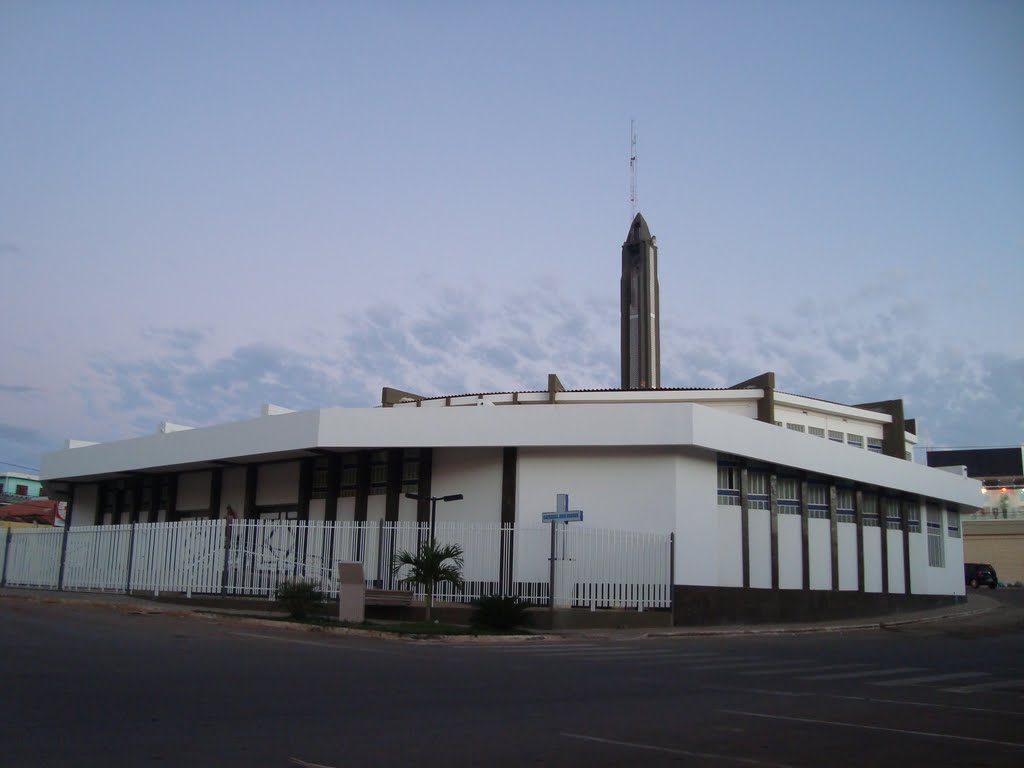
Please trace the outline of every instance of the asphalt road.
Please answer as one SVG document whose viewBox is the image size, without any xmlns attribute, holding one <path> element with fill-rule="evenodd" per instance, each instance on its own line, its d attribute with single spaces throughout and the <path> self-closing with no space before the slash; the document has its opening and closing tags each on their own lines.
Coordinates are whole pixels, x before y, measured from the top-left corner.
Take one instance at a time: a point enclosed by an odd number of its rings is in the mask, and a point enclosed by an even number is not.
<svg viewBox="0 0 1024 768">
<path fill-rule="evenodd" d="M 706 766 L 1024 766 L 1024 594 L 999 593 L 1006 606 L 993 614 L 948 623 L 839 634 L 464 644 L 388 641 L 294 632 L 232 622 L 129 613 L 91 607 L 0 600 L 0 766 L 25 766 L 334 766 Z"/>
</svg>

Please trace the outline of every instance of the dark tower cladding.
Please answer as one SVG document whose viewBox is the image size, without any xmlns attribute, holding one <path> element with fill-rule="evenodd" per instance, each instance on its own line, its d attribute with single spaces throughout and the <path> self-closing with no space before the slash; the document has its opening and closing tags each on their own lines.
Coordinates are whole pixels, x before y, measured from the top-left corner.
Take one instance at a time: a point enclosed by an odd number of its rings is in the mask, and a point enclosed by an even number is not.
<svg viewBox="0 0 1024 768">
<path fill-rule="evenodd" d="M 660 387 L 659 289 L 657 273 L 657 245 L 642 215 L 637 213 L 631 224 L 628 236 L 622 248 L 622 275 L 620 284 L 621 308 L 621 377 L 623 389 L 655 389 Z"/>
</svg>

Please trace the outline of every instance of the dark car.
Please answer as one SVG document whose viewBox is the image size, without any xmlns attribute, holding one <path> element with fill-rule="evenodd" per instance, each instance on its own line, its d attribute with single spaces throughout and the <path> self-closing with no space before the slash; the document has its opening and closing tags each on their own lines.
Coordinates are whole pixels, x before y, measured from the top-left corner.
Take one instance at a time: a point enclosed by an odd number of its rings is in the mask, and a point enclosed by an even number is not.
<svg viewBox="0 0 1024 768">
<path fill-rule="evenodd" d="M 965 585 L 975 588 L 984 585 L 988 585 L 992 590 L 997 587 L 998 581 L 996 573 L 993 567 L 989 564 L 969 563 L 965 563 L 964 567 L 965 577 Z"/>
</svg>

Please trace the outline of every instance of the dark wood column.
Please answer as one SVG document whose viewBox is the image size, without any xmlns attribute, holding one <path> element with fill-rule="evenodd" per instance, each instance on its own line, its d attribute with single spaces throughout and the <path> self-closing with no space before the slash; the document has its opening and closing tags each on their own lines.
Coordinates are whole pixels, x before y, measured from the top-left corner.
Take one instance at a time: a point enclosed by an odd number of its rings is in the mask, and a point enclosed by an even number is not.
<svg viewBox="0 0 1024 768">
<path fill-rule="evenodd" d="M 881 530 L 880 548 L 881 552 L 881 589 L 883 594 L 887 594 L 889 590 L 888 526 L 888 523 L 884 500 L 881 496 L 876 495 L 879 519 L 879 523 Z"/>
<path fill-rule="evenodd" d="M 255 509 L 256 503 L 259 468 L 259 464 L 247 464 L 245 467 L 245 483 L 243 505 L 243 519 L 254 519 L 256 515 Z"/>
<path fill-rule="evenodd" d="M 516 492 L 518 447 L 504 447 L 503 454 L 501 500 L 501 527 L 499 549 L 500 554 L 499 565 L 499 585 L 503 596 L 511 593 L 513 577 L 514 549 L 514 536 L 512 532 L 516 521 Z"/>
<path fill-rule="evenodd" d="M 839 576 L 838 519 L 837 490 L 834 484 L 829 484 L 829 511 L 830 533 L 831 567 L 831 588 L 834 592 L 839 590 L 840 580 Z"/>
<path fill-rule="evenodd" d="M 417 524 L 426 525 L 430 523 L 430 503 L 429 498 L 432 494 L 433 448 L 421 448 L 418 485 L 418 494 L 420 498 L 417 504 Z"/>
<path fill-rule="evenodd" d="M 402 495 L 402 481 L 404 466 L 404 451 L 400 449 L 390 449 L 387 454 L 387 482 L 385 506 L 385 520 L 389 522 L 397 522 L 399 518 L 399 508 Z"/>
<path fill-rule="evenodd" d="M 770 532 L 771 579 L 771 588 L 777 590 L 779 586 L 779 548 L 778 525 L 778 504 L 777 477 L 773 472 L 769 479 Z"/>
<path fill-rule="evenodd" d="M 69 493 L 65 513 L 65 527 L 68 528 L 71 526 L 72 517 L 74 510 L 76 499 L 76 492 L 79 484 L 73 483 L 69 483 Z"/>
<path fill-rule="evenodd" d="M 143 477 L 137 474 L 132 480 L 131 484 L 132 488 L 132 506 L 130 520 L 131 524 L 141 522 L 141 517 L 143 489 Z"/>
<path fill-rule="evenodd" d="M 209 505 L 209 519 L 214 520 L 220 518 L 220 508 L 222 496 L 223 470 L 220 467 L 211 471 Z"/>
<path fill-rule="evenodd" d="M 102 481 L 97 483 L 96 505 L 95 505 L 93 525 L 98 526 L 103 524 L 104 511 L 106 502 L 106 484 Z"/>
<path fill-rule="evenodd" d="M 800 504 L 801 538 L 802 578 L 802 590 L 810 590 L 809 529 L 809 508 L 808 504 L 809 494 L 809 482 L 805 479 L 800 484 Z"/>
<path fill-rule="evenodd" d="M 854 494 L 855 513 L 857 542 L 858 591 L 862 593 L 865 591 L 865 568 L 864 543 L 863 493 L 858 489 Z"/>
<path fill-rule="evenodd" d="M 910 504 L 912 503 L 907 500 L 901 500 L 900 505 L 902 528 L 902 533 L 904 581 L 904 590 L 905 594 L 912 594 L 910 556 L 910 532 L 909 527 L 910 521 L 909 516 Z M 918 509 L 918 517 L 921 513 Z"/>
<path fill-rule="evenodd" d="M 168 476 L 168 492 L 167 521 L 174 522 L 178 521 L 179 517 L 177 507 L 178 485 L 179 473 L 173 473 Z"/>
<path fill-rule="evenodd" d="M 326 522 L 336 522 L 341 480 L 341 453 L 332 453 L 327 458 L 327 485 L 324 516 Z"/>
<path fill-rule="evenodd" d="M 313 479 L 314 458 L 308 457 L 300 460 L 297 506 L 297 520 L 308 521 Z"/>
<path fill-rule="evenodd" d="M 742 586 L 746 588 L 750 587 L 749 515 L 749 470 L 744 466 L 740 471 L 739 481 L 740 485 L 741 515 L 741 560 Z"/>
<path fill-rule="evenodd" d="M 124 504 L 123 482 L 122 480 L 113 481 L 113 506 L 111 523 L 118 526 L 121 522 Z"/>
<path fill-rule="evenodd" d="M 370 480 L 370 453 L 364 450 L 357 453 L 357 480 L 354 507 L 354 521 L 359 522 L 365 522 L 367 518 Z"/>
</svg>

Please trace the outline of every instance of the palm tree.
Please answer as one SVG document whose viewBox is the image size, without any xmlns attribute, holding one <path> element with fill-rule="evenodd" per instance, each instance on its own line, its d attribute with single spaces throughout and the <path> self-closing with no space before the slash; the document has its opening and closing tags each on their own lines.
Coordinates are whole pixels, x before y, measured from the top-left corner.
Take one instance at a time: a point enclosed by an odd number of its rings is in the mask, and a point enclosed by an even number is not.
<svg viewBox="0 0 1024 768">
<path fill-rule="evenodd" d="M 426 607 L 425 616 L 427 622 L 431 622 L 431 617 L 434 587 L 438 582 L 447 581 L 461 589 L 463 585 L 462 569 L 464 564 L 463 550 L 461 546 L 456 544 L 440 545 L 432 541 L 425 541 L 415 554 L 403 549 L 395 558 L 393 569 L 396 574 L 407 565 L 410 569 L 407 575 L 401 578 L 402 583 L 421 584 L 425 587 Z"/>
</svg>

